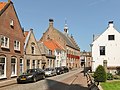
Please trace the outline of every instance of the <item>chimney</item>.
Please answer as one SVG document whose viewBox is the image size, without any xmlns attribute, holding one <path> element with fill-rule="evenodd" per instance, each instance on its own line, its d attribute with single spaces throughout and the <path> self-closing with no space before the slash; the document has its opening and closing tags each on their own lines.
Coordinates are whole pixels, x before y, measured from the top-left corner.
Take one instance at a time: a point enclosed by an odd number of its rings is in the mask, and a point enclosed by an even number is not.
<svg viewBox="0 0 120 90">
<path fill-rule="evenodd" d="M 33 31 L 32 27 L 30 30 L 31 31 Z"/>
<path fill-rule="evenodd" d="M 53 24 L 54 20 L 53 19 L 49 19 L 49 26 L 52 26 L 53 28 Z"/>
<path fill-rule="evenodd" d="M 109 21 L 108 24 L 109 27 L 113 27 L 114 25 L 113 26 L 113 21 Z"/>
</svg>

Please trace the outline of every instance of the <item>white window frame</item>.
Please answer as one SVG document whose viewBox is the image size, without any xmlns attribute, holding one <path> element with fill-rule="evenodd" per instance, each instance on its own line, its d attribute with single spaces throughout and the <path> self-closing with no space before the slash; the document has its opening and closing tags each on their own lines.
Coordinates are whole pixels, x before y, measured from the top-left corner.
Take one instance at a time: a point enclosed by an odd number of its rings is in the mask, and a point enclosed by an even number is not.
<svg viewBox="0 0 120 90">
<path fill-rule="evenodd" d="M 27 59 L 26 63 L 27 65 L 27 69 L 30 69 L 30 59 Z"/>
<path fill-rule="evenodd" d="M 4 56 L 0 56 L 0 58 L 5 58 L 4 69 L 4 75 L 0 75 L 0 79 L 5 78 L 6 78 L 6 57 Z M 2 63 L 0 63 L 0 64 L 4 64 Z"/>
<path fill-rule="evenodd" d="M 20 42 L 17 40 L 15 40 L 14 43 L 14 50 L 20 51 Z"/>
<path fill-rule="evenodd" d="M 23 65 L 24 65 L 23 62 L 23 58 L 20 58 L 20 74 L 24 72 Z M 22 64 L 21 62 L 22 59 Z"/>
<path fill-rule="evenodd" d="M 17 76 L 17 58 L 16 57 L 12 57 L 11 59 L 12 61 L 12 58 L 15 59 L 15 63 L 12 63 L 11 61 L 11 77 L 16 76 Z M 13 73 L 12 69 L 12 65 L 16 65 L 13 67 L 15 68 L 15 72 Z"/>
<path fill-rule="evenodd" d="M 10 26 L 13 27 L 14 27 L 14 20 L 11 19 L 10 22 Z"/>
<path fill-rule="evenodd" d="M 9 38 L 5 36 L 1 35 L 1 47 L 5 48 L 9 48 Z M 3 42 L 2 40 L 3 38 Z M 7 42 L 6 40 L 7 38 Z"/>
</svg>

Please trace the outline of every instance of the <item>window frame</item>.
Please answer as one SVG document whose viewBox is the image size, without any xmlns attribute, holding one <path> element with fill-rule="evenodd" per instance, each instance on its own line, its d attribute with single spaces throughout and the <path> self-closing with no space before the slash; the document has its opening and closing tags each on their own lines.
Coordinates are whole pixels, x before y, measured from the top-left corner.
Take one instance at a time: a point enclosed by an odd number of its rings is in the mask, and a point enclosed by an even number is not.
<svg viewBox="0 0 120 90">
<path fill-rule="evenodd" d="M 13 77 L 13 76 L 17 76 L 17 58 L 16 57 L 11 57 L 11 77 Z M 14 68 L 15 68 L 13 72 L 12 66 L 14 65 Z M 12 59 L 15 59 L 15 63 L 14 62 L 12 62 Z M 15 71 L 15 72 L 14 71 Z M 14 73 L 13 73 L 14 72 Z"/>
<path fill-rule="evenodd" d="M 104 56 L 106 54 L 105 51 L 105 46 L 99 46 L 99 48 L 100 56 Z"/>
<path fill-rule="evenodd" d="M 20 73 L 23 73 L 24 71 L 24 69 L 23 64 L 24 66 L 23 62 L 23 58 L 20 58 Z M 21 61 L 22 59 L 22 63 Z"/>
<path fill-rule="evenodd" d="M 115 35 L 108 35 L 108 40 L 111 41 L 115 40 Z"/>
<path fill-rule="evenodd" d="M 8 48 L 9 50 L 9 38 L 3 35 L 1 35 L 1 47 L 4 48 Z M 7 42 L 6 40 L 7 38 Z"/>
<path fill-rule="evenodd" d="M 16 40 L 14 42 L 14 50 L 20 51 L 20 41 Z"/>
<path fill-rule="evenodd" d="M 0 75 L 0 78 L 6 78 L 6 57 L 4 56 L 0 56 L 0 58 L 4 58 L 5 62 L 4 60 L 5 64 L 4 62 L 4 73 L 3 75 Z M 3 63 L 0 62 L 0 64 L 3 64 Z"/>
</svg>

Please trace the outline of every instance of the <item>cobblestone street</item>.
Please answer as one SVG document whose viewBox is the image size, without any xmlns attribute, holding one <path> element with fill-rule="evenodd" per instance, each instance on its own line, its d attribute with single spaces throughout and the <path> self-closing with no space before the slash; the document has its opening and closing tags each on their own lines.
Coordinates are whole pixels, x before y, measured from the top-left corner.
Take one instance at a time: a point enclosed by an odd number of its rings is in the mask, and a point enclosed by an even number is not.
<svg viewBox="0 0 120 90">
<path fill-rule="evenodd" d="M 32 83 L 20 84 L 16 84 L 16 83 L 15 84 L 3 87 L 0 88 L 0 90 L 88 90 L 87 86 L 87 82 L 86 77 L 84 77 L 83 73 L 79 73 L 82 71 L 80 70 L 73 70 L 75 71 L 71 71 L 67 73 L 60 75 L 52 77 L 49 77 L 44 80 L 37 81 L 36 83 Z M 15 83 L 16 82 L 15 80 L 14 80 Z"/>
</svg>

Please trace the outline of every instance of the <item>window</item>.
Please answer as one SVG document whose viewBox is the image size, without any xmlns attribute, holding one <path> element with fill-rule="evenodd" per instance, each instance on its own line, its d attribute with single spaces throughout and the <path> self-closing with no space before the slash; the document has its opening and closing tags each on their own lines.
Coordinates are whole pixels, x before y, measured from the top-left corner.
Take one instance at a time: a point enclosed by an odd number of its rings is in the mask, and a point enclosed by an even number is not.
<svg viewBox="0 0 120 90">
<path fill-rule="evenodd" d="M 37 68 L 40 68 L 40 60 L 38 60 L 37 64 Z"/>
<path fill-rule="evenodd" d="M 11 18 L 10 23 L 10 27 L 13 28 L 14 28 L 14 22 Z"/>
<path fill-rule="evenodd" d="M 11 74 L 13 75 L 10 76 L 15 76 L 17 73 L 17 62 L 15 57 L 12 57 L 11 60 L 11 72 L 12 70 Z"/>
<path fill-rule="evenodd" d="M 3 77 L 7 76 L 6 75 L 6 61 L 5 63 L 6 58 L 4 57 L 0 57 L 0 78 Z"/>
<path fill-rule="evenodd" d="M 20 42 L 16 40 L 15 42 L 14 40 L 14 50 L 16 50 L 20 51 Z"/>
<path fill-rule="evenodd" d="M 115 36 L 113 35 L 108 35 L 108 40 L 115 40 Z"/>
<path fill-rule="evenodd" d="M 32 55 L 33 54 L 35 54 L 35 51 L 34 46 L 31 46 Z"/>
<path fill-rule="evenodd" d="M 49 55 L 52 55 L 52 50 L 49 50 Z"/>
<path fill-rule="evenodd" d="M 23 73 L 23 59 L 20 59 L 20 73 Z"/>
<path fill-rule="evenodd" d="M 8 48 L 9 48 L 9 38 L 5 37 L 6 36 L 1 36 L 1 47 Z"/>
<path fill-rule="evenodd" d="M 27 69 L 30 69 L 30 60 L 27 60 Z"/>
<path fill-rule="evenodd" d="M 32 65 L 34 69 L 35 67 L 35 60 L 33 60 L 33 65 Z"/>
<path fill-rule="evenodd" d="M 100 55 L 105 55 L 105 46 L 100 46 Z"/>
</svg>

